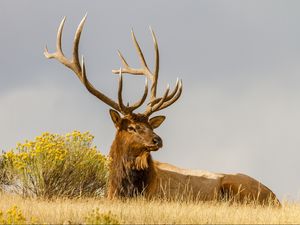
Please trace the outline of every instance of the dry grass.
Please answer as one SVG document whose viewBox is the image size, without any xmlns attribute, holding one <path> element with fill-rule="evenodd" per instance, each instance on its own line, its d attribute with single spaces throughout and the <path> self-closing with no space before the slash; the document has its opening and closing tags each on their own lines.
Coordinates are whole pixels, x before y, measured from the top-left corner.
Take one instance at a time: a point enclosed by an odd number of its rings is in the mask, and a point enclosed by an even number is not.
<svg viewBox="0 0 300 225">
<path fill-rule="evenodd" d="M 16 195 L 8 194 L 0 194 L 0 210 L 5 211 L 9 208 L 15 205 L 19 207 L 26 218 L 35 217 L 39 223 L 61 224 L 66 222 L 73 223 L 85 223 L 87 215 L 97 208 L 104 213 L 110 212 L 115 215 L 121 223 L 130 224 L 287 224 L 300 224 L 300 204 L 284 202 L 281 208 L 269 206 L 265 207 L 254 205 L 239 205 L 224 203 L 196 203 L 190 202 L 186 203 L 174 202 L 150 201 L 139 199 L 124 201 L 111 201 L 104 199 L 88 199 L 88 198 L 72 200 L 68 199 L 45 200 L 31 199 L 24 199 Z"/>
</svg>

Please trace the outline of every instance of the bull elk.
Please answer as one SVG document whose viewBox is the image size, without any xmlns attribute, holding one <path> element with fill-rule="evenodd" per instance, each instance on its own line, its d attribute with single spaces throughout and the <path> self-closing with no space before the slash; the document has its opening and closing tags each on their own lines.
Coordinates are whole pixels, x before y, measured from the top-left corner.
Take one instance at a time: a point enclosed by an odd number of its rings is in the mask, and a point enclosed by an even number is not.
<svg viewBox="0 0 300 225">
<path fill-rule="evenodd" d="M 49 53 L 46 46 L 44 54 L 47 59 L 53 58 L 72 70 L 90 93 L 112 108 L 109 112 L 117 131 L 109 153 L 112 161 L 110 165 L 110 173 L 108 187 L 108 198 L 121 197 L 131 197 L 139 195 L 143 195 L 150 198 L 155 197 L 161 197 L 169 199 L 179 198 L 184 199 L 189 198 L 203 200 L 224 199 L 235 199 L 242 201 L 246 199 L 263 203 L 272 200 L 280 204 L 274 193 L 264 185 L 256 180 L 244 174 L 232 174 L 214 173 L 182 169 L 176 167 L 165 163 L 161 163 L 152 159 L 151 152 L 160 149 L 163 145 L 162 139 L 153 131 L 160 126 L 165 119 L 165 116 L 161 116 L 149 117 L 154 113 L 170 106 L 179 98 L 182 92 L 182 81 L 178 80 L 173 90 L 171 92 L 169 86 L 161 97 L 157 97 L 157 91 L 159 68 L 159 50 L 156 37 L 153 31 L 151 30 L 154 46 L 155 58 L 154 69 L 150 70 L 133 31 L 131 33 L 132 38 L 139 58 L 141 62 L 141 68 L 133 68 L 126 61 L 120 51 L 118 52 L 123 68 L 112 70 L 112 73 L 119 75 L 118 90 L 118 100 L 114 101 L 98 90 L 91 84 L 87 77 L 84 57 L 80 63 L 78 51 L 80 38 L 86 18 L 86 15 L 80 23 L 77 29 L 74 40 L 72 58 L 70 59 L 66 58 L 62 50 L 61 44 L 63 28 L 65 23 L 65 17 L 61 22 L 57 34 L 56 53 Z M 131 105 L 124 104 L 122 95 L 123 83 L 123 74 L 128 74 L 140 76 L 145 76 L 145 83 L 144 92 L 140 100 Z M 148 80 L 151 81 L 150 98 L 145 110 L 143 113 L 134 113 L 135 110 L 142 106 L 147 98 L 148 92 Z"/>
</svg>

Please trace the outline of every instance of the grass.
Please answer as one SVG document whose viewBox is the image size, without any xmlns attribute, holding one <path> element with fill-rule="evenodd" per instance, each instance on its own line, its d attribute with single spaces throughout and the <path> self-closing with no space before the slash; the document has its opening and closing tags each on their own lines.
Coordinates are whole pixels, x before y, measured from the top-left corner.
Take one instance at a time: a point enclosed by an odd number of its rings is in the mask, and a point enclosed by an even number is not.
<svg viewBox="0 0 300 225">
<path fill-rule="evenodd" d="M 34 218 L 38 223 L 59 224 L 80 224 L 90 221 L 96 221 L 93 223 L 101 223 L 102 216 L 108 224 L 110 221 L 128 224 L 300 224 L 300 203 L 283 202 L 282 208 L 268 206 L 263 207 L 258 205 L 241 205 L 225 203 L 211 202 L 202 203 L 184 202 L 147 201 L 143 199 L 136 199 L 123 201 L 117 200 L 108 200 L 104 198 L 97 198 L 61 199 L 47 200 L 23 198 L 18 195 L 3 193 L 0 196 L 0 210 L 5 211 L 14 206 L 19 208 L 25 218 Z M 94 216 L 99 216 L 96 218 L 90 218 Z"/>
</svg>

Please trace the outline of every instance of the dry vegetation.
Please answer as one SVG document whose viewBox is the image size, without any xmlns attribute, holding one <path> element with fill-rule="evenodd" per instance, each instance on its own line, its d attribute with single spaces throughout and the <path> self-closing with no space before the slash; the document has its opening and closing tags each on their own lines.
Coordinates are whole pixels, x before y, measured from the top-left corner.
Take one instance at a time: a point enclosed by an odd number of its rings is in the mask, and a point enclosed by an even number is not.
<svg viewBox="0 0 300 225">
<path fill-rule="evenodd" d="M 9 194 L 1 194 L 0 199 L 0 210 L 5 211 L 14 206 L 18 206 L 24 217 L 40 223 L 45 223 L 58 224 L 65 223 L 69 224 L 76 223 L 91 223 L 100 224 L 105 219 L 105 223 L 146 224 L 243 224 L 300 224 L 300 204 L 284 202 L 281 208 L 269 206 L 264 207 L 256 205 L 239 205 L 224 203 L 209 203 L 177 202 L 147 201 L 142 199 L 138 199 L 125 201 L 110 201 L 103 198 L 60 199 L 51 200 L 25 199 L 17 195 Z"/>
</svg>

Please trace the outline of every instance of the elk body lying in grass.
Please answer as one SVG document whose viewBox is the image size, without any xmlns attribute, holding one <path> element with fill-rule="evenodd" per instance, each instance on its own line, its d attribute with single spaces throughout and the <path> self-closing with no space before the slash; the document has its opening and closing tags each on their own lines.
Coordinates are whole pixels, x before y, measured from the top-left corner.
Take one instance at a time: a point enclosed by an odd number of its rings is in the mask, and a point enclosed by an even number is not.
<svg viewBox="0 0 300 225">
<path fill-rule="evenodd" d="M 228 199 L 257 201 L 261 203 L 272 201 L 279 203 L 274 193 L 264 185 L 258 181 L 244 174 L 230 174 L 214 173 L 181 169 L 171 165 L 154 161 L 151 156 L 151 151 L 156 151 L 162 147 L 162 139 L 153 131 L 165 120 L 164 116 L 149 117 L 154 113 L 167 107 L 174 103 L 180 96 L 182 92 L 182 82 L 177 80 L 174 90 L 170 92 L 169 86 L 162 97 L 157 97 L 157 90 L 159 67 L 159 52 L 156 38 L 154 32 L 151 30 L 154 45 L 155 55 L 155 66 L 153 72 L 149 69 L 139 45 L 133 32 L 132 33 L 132 38 L 139 57 L 141 61 L 141 68 L 134 68 L 130 67 L 120 52 L 118 52 L 123 68 L 111 71 L 119 76 L 118 101 L 116 102 L 94 88 L 87 78 L 84 59 L 80 64 L 78 50 L 80 37 L 86 17 L 84 17 L 78 27 L 75 36 L 73 48 L 73 55 L 72 59 L 67 59 L 62 52 L 61 43 L 62 34 L 65 18 L 62 21 L 59 27 L 57 35 L 57 51 L 54 53 L 49 53 L 46 47 L 45 54 L 46 58 L 54 58 L 69 68 L 74 72 L 90 93 L 111 107 L 110 114 L 117 131 L 109 154 L 111 158 L 109 182 L 108 187 L 108 198 L 121 197 L 132 197 L 142 195 L 151 198 L 155 197 L 171 199 L 192 199 L 203 200 Z M 123 74 L 128 74 L 145 76 L 146 80 L 143 97 L 133 105 L 124 105 L 122 96 L 123 78 Z M 133 111 L 140 107 L 145 102 L 148 92 L 148 80 L 151 81 L 150 99 L 146 109 L 143 113 L 134 113 Z"/>
<path fill-rule="evenodd" d="M 166 118 L 162 116 L 157 116 L 150 119 L 146 116 L 142 114 L 135 114 L 127 115 L 122 118 L 117 111 L 110 110 L 111 117 L 117 129 L 116 136 L 110 151 L 110 155 L 113 161 L 111 163 L 108 195 L 110 198 L 117 197 L 131 197 L 143 194 L 148 197 L 185 200 L 220 200 L 222 199 L 238 201 L 255 201 L 262 203 L 279 202 L 273 192 L 264 185 L 249 176 L 242 174 L 230 174 L 212 173 L 204 171 L 181 169 L 170 164 L 154 161 L 151 156 L 151 151 L 157 151 L 162 145 L 162 139 L 154 133 L 153 129 L 157 128 Z"/>
</svg>

